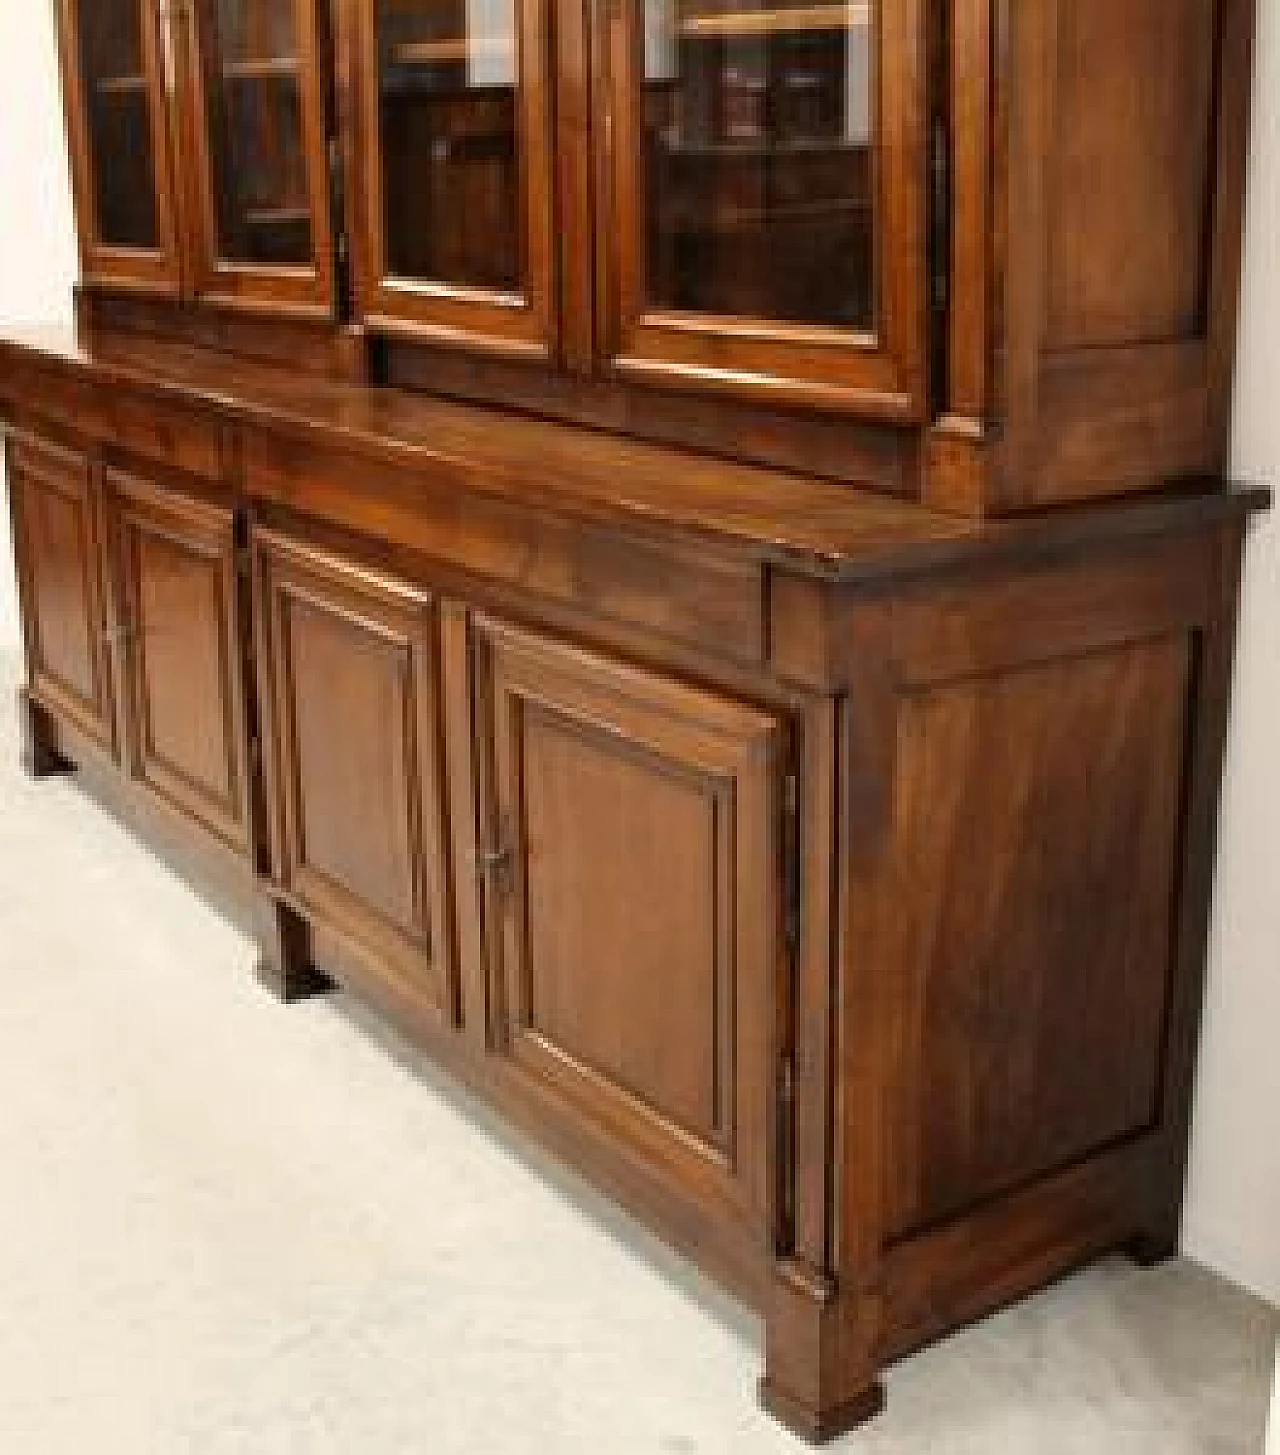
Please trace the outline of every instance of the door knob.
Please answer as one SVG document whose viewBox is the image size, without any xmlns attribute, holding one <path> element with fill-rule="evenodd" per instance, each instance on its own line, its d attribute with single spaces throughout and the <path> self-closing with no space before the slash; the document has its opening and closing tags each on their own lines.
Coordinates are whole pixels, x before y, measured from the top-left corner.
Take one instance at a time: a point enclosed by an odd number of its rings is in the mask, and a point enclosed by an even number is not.
<svg viewBox="0 0 1280 1455">
<path fill-rule="evenodd" d="M 506 845 L 482 852 L 480 862 L 482 872 L 486 875 L 492 875 L 506 872 L 512 864 L 513 857 L 510 845 Z"/>
<path fill-rule="evenodd" d="M 102 640 L 107 647 L 113 649 L 125 649 L 137 641 L 140 635 L 138 628 L 131 624 L 123 624 L 119 626 L 108 629 L 102 633 Z"/>
</svg>

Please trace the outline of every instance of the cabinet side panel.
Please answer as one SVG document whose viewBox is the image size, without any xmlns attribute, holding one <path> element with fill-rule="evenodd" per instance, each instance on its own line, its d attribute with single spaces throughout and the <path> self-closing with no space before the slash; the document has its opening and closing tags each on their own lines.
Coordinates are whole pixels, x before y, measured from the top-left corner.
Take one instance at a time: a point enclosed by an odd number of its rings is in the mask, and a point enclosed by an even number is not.
<svg viewBox="0 0 1280 1455">
<path fill-rule="evenodd" d="M 1048 163 L 1048 298 L 1045 345 L 1050 352 L 1201 337 L 1207 280 L 1206 227 L 1210 185 L 1217 7 L 1196 0 L 1075 0 L 1058 10 L 1052 148 Z"/>
<path fill-rule="evenodd" d="M 1035 317 L 1020 317 L 1009 347 L 1023 354 L 1023 382 L 1007 487 L 1016 502 L 1033 505 L 1159 485 L 1167 478 L 1217 471 L 1223 465 L 1237 299 L 1254 0 L 1178 0 L 1169 7 L 1138 0 L 1076 4 L 1045 5 L 1044 72 L 1025 67 L 1014 84 L 1042 88 L 1043 134 L 1010 141 L 1011 154 L 1035 144 L 1044 173 L 1039 204 L 1014 201 L 1020 183 L 1011 179 L 1010 241 L 1022 223 L 1032 223 L 1013 265 L 1042 272 Z"/>
<path fill-rule="evenodd" d="M 953 184 L 950 202 L 952 236 L 947 389 L 931 445 L 925 494 L 932 504 L 972 514 L 1006 514 L 1056 503 L 1159 488 L 1171 480 L 1215 474 L 1224 468 L 1239 288 L 1240 250 L 1256 0 L 952 0 L 951 63 Z"/>
<path fill-rule="evenodd" d="M 1165 1020 L 1172 966 L 1171 947 L 1192 636 L 1179 636 L 926 688 L 905 697 L 899 712 L 893 850 L 899 883 L 910 888 L 912 910 L 902 949 L 907 993 L 901 1074 L 892 1233 L 901 1237 L 935 1225 L 1158 1123 Z"/>
</svg>

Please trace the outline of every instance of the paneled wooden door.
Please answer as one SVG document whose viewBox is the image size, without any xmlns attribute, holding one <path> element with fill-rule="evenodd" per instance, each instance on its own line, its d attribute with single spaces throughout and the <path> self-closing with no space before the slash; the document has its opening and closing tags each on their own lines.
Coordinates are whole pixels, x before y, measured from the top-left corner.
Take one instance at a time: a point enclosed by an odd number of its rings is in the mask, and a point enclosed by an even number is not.
<svg viewBox="0 0 1280 1455">
<path fill-rule="evenodd" d="M 243 657 L 232 510 L 189 497 L 129 473 L 108 469 L 105 478 L 106 513 L 114 580 L 122 689 L 127 705 L 127 766 L 131 776 L 175 810 L 210 830 L 240 854 L 252 848 Z"/>
<path fill-rule="evenodd" d="M 483 619 L 475 624 L 474 650 L 483 790 L 478 860 L 483 879 L 485 957 L 490 969 L 490 1038 L 564 1116 L 602 1131 L 649 1167 L 676 1197 L 765 1233 L 768 1219 L 776 1008 L 781 987 L 779 813 L 785 736 L 780 720 L 760 710 Z"/>
<path fill-rule="evenodd" d="M 597 0 L 602 78 L 599 83 L 598 328 L 600 352 L 617 375 L 675 388 L 717 391 L 767 401 L 903 421 L 921 419 L 925 405 L 927 302 L 927 110 L 924 0 Z"/>
<path fill-rule="evenodd" d="M 358 102 L 356 159 L 360 198 L 355 260 L 360 309 L 365 319 L 383 332 L 408 332 L 440 342 L 525 358 L 546 358 L 555 353 L 557 333 L 554 264 L 550 78 L 550 0 L 350 0 L 348 11 Z"/>
<path fill-rule="evenodd" d="M 27 436 L 14 436 L 8 442 L 8 469 L 14 525 L 14 539 L 26 645 L 29 684 L 35 695 L 114 755 L 117 742 L 115 700 L 108 619 L 102 570 L 101 517 L 93 471 L 86 456 L 75 450 Z"/>
<path fill-rule="evenodd" d="M 155 0 L 56 0 L 61 64 L 84 281 L 177 296 L 182 288 L 181 250 L 174 194 L 164 48 Z"/>
<path fill-rule="evenodd" d="M 333 311 L 336 285 L 326 102 L 328 39 L 327 7 L 314 0 L 195 0 L 180 12 L 185 129 L 194 167 L 193 289 L 199 297 L 225 304 L 322 315 Z"/>
<path fill-rule="evenodd" d="M 357 566 L 283 536 L 262 530 L 255 541 L 255 600 L 259 646 L 259 686 L 274 877 L 281 891 L 356 951 L 371 974 L 390 978 L 392 990 L 452 1025 L 462 1013 L 454 970 L 443 798 L 443 752 L 439 710 L 437 608 L 432 596 L 406 583 Z"/>
</svg>

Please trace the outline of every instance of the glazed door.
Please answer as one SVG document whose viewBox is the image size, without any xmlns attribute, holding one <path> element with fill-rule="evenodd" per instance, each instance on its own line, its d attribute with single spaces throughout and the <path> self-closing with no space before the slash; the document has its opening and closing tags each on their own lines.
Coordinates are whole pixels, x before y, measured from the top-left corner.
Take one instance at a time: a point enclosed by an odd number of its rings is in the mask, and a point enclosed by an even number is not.
<svg viewBox="0 0 1280 1455">
<path fill-rule="evenodd" d="M 173 192 L 164 57 L 159 21 L 152 0 L 57 0 L 63 86 L 84 280 L 176 296 L 182 281 Z"/>
<path fill-rule="evenodd" d="M 195 168 L 194 291 L 202 298 L 226 304 L 321 314 L 332 312 L 335 291 L 326 113 L 323 75 L 327 11 L 314 0 L 198 0 L 183 13 L 188 105 L 186 121 Z"/>
<path fill-rule="evenodd" d="M 122 689 L 127 706 L 126 759 L 130 775 L 174 810 L 206 827 L 241 855 L 251 847 L 241 628 L 232 513 L 229 509 L 187 497 L 133 475 L 110 469 L 105 476 L 106 511 L 113 569 Z"/>
<path fill-rule="evenodd" d="M 260 531 L 255 545 L 255 603 L 259 641 L 259 686 L 274 877 L 279 888 L 357 953 L 369 974 L 390 980 L 390 991 L 450 1025 L 461 1012 L 453 969 L 442 791 L 443 765 L 439 719 L 437 609 L 432 597 L 405 583 L 342 561 L 282 536 Z"/>
<path fill-rule="evenodd" d="M 385 332 L 408 331 L 440 341 L 525 357 L 550 357 L 555 342 L 548 55 L 550 40 L 548 0 L 354 0 L 355 46 L 361 95 L 358 156 L 362 175 L 363 209 L 357 266 L 360 301 L 365 319 Z"/>
<path fill-rule="evenodd" d="M 564 1116 L 599 1132 L 646 1164 L 674 1195 L 763 1231 L 768 1216 L 774 1022 L 781 972 L 778 845 L 783 757 L 781 723 L 757 709 L 491 622 L 475 625 L 483 791 L 478 865 L 483 877 L 484 958 L 490 969 L 491 1040 Z"/>
<path fill-rule="evenodd" d="M 769 401 L 899 420 L 919 419 L 924 406 L 927 311 L 925 21 L 921 0 L 599 0 L 603 58 L 599 233 L 599 347 L 615 374 L 671 388 L 713 390 Z"/>
<path fill-rule="evenodd" d="M 22 605 L 29 683 L 37 697 L 114 755 L 116 742 L 116 719 L 111 650 L 114 639 L 109 627 L 103 582 L 100 515 L 93 473 L 87 457 L 77 451 L 26 436 L 16 436 L 8 443 L 8 465 L 14 526 L 14 545 Z"/>
</svg>

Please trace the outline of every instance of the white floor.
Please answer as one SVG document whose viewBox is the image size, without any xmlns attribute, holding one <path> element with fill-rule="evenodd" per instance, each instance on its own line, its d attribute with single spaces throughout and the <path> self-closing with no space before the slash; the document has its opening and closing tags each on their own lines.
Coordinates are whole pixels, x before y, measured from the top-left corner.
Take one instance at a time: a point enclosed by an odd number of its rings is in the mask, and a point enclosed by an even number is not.
<svg viewBox="0 0 1280 1455">
<path fill-rule="evenodd" d="M 0 1455 L 214 1455 L 577 1452 L 755 1455 L 802 1448 L 755 1410 L 759 1326 L 564 1172 L 509 1135 L 344 996 L 283 1009 L 255 988 L 250 945 L 66 780 L 31 785 L 19 776 L 8 687 L 0 707 L 0 1444 Z M 1107 1263 L 906 1363 L 890 1377 L 888 1414 L 837 1447 L 847 1451 L 1054 1455 L 1253 1455 L 1261 1449 L 1277 1317 L 1264 1306 L 1185 1263 L 1144 1274 L 1119 1261 Z"/>
</svg>

